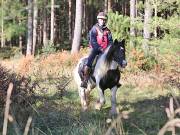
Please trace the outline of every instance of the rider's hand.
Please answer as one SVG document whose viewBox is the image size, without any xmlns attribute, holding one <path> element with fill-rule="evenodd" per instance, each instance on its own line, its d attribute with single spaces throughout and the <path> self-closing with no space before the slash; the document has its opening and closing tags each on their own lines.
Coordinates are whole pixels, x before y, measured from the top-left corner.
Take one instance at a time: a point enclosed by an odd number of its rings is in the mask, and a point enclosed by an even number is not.
<svg viewBox="0 0 180 135">
<path fill-rule="evenodd" d="M 99 51 L 104 52 L 104 50 L 101 46 L 99 49 Z"/>
</svg>

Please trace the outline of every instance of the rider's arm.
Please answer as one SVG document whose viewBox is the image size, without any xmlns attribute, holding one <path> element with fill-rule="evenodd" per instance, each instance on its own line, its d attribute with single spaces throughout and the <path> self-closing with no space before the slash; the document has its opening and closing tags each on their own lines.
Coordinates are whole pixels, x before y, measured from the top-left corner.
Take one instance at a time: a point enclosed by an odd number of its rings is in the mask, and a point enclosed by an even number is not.
<svg viewBox="0 0 180 135">
<path fill-rule="evenodd" d="M 97 31 L 95 26 L 94 25 L 90 32 L 90 41 L 92 48 L 98 51 L 101 51 L 102 47 L 98 44 L 97 39 Z"/>
</svg>

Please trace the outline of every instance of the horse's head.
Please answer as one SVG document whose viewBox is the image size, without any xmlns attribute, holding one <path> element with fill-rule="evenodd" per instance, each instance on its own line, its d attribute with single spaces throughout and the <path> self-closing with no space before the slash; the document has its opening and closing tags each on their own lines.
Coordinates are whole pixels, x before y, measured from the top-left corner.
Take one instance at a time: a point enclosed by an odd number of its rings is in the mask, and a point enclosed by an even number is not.
<svg viewBox="0 0 180 135">
<path fill-rule="evenodd" d="M 124 39 L 121 41 L 115 40 L 111 48 L 112 55 L 111 55 L 113 60 L 117 62 L 122 68 L 125 68 L 127 65 L 127 63 L 125 55 L 125 40 Z"/>
</svg>

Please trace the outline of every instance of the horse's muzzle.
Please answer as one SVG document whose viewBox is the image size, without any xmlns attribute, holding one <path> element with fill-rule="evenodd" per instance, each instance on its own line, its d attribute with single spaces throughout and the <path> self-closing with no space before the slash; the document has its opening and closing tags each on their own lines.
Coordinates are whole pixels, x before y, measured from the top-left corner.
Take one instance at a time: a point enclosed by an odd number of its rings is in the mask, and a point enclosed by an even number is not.
<svg viewBox="0 0 180 135">
<path fill-rule="evenodd" d="M 127 61 L 125 60 L 123 60 L 121 64 L 121 67 L 124 68 L 127 66 Z"/>
</svg>

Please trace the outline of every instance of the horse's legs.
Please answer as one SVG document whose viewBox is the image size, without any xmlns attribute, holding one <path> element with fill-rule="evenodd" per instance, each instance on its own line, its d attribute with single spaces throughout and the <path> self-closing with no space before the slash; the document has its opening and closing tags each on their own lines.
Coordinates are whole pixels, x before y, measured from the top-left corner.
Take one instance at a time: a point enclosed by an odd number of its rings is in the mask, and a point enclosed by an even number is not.
<svg viewBox="0 0 180 135">
<path fill-rule="evenodd" d="M 115 86 L 111 89 L 111 107 L 110 114 L 112 115 L 117 114 L 116 105 L 116 93 L 118 88 L 119 87 Z"/>
<path fill-rule="evenodd" d="M 79 87 L 79 94 L 81 102 L 81 104 L 83 111 L 86 111 L 88 107 L 86 99 L 87 97 L 86 96 L 85 89 L 81 87 Z"/>
<path fill-rule="evenodd" d="M 99 99 L 98 100 L 95 106 L 95 109 L 100 110 L 103 104 L 104 106 L 105 103 L 105 99 L 104 94 L 102 89 L 98 86 Z"/>
<path fill-rule="evenodd" d="M 92 90 L 89 84 L 87 87 L 87 89 L 85 89 L 85 97 L 87 105 L 87 107 L 90 103 L 90 100 L 89 99 L 90 93 Z"/>
<path fill-rule="evenodd" d="M 82 108 L 84 111 L 87 110 L 89 103 L 89 96 L 92 89 L 89 87 L 86 89 L 85 89 L 81 87 L 79 87 L 79 94 L 81 101 Z"/>
</svg>

